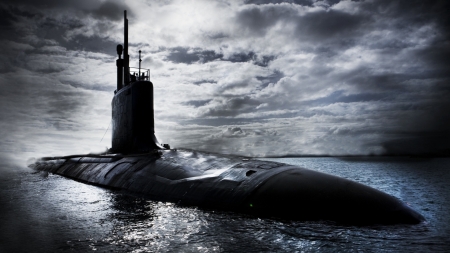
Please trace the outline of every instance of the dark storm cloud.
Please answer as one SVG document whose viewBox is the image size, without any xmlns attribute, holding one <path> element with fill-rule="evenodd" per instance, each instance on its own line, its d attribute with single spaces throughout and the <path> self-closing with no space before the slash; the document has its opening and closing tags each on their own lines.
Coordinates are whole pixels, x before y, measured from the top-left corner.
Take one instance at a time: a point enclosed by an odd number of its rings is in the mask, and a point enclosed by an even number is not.
<svg viewBox="0 0 450 253">
<path fill-rule="evenodd" d="M 442 71 L 441 77 L 443 75 L 449 74 L 444 72 L 450 69 L 450 46 L 446 44 L 442 43 L 437 44 L 436 42 L 436 45 L 419 50 L 416 51 L 416 55 L 418 58 L 426 60 L 434 69 L 434 71 Z M 433 73 L 433 75 L 437 74 L 438 73 Z"/>
<path fill-rule="evenodd" d="M 385 154 L 392 155 L 406 155 L 410 154 L 417 155 L 450 155 L 450 113 L 450 102 L 448 98 L 450 97 L 450 77 L 444 83 L 440 83 L 431 90 L 427 92 L 428 99 L 422 102 L 417 102 L 411 101 L 404 113 L 406 115 L 399 114 L 397 120 L 397 124 L 391 134 L 392 137 L 383 142 L 383 146 L 385 149 Z M 415 114 L 408 116 L 407 112 L 413 110 L 417 112 Z"/>
<path fill-rule="evenodd" d="M 387 100 L 390 98 L 395 98 L 395 96 L 389 97 L 384 94 L 376 93 L 362 93 L 347 95 L 344 94 L 344 91 L 340 90 L 334 92 L 329 95 L 328 96 L 305 102 L 305 104 L 312 105 L 310 106 L 325 105 L 337 103 L 344 103 L 363 102 L 374 101 Z"/>
<path fill-rule="evenodd" d="M 13 31 L 13 26 L 18 20 L 18 18 L 14 15 L 11 12 L 11 11 L 5 8 L 2 8 L 2 6 L 0 6 L 0 30 L 2 33 L 11 32 Z"/>
<path fill-rule="evenodd" d="M 448 39 L 450 28 L 450 18 L 447 11 L 450 9 L 450 2 L 443 0 L 419 1 L 415 1 L 399 0 L 395 1 L 383 0 L 378 1 L 362 2 L 360 4 L 361 12 L 371 16 L 379 20 L 388 20 L 391 22 L 378 22 L 377 24 L 381 28 L 389 28 L 400 32 L 404 31 L 415 32 L 414 29 L 421 26 L 436 25 L 439 30 L 434 33 L 438 41 L 431 45 L 440 47 L 442 40 Z M 400 43 L 405 43 L 405 41 L 400 41 L 404 38 L 398 37 Z"/>
<path fill-rule="evenodd" d="M 394 138 L 384 142 L 383 147 L 385 150 L 384 155 L 402 156 L 407 155 L 415 155 L 426 156 L 430 155 L 434 156 L 438 155 L 443 156 L 450 156 L 450 149 L 447 144 L 449 140 L 448 133 L 445 132 L 441 133 L 433 131 L 434 132 L 422 133 L 404 134 L 403 137 L 401 133 L 396 133 L 397 138 Z"/>
<path fill-rule="evenodd" d="M 45 8 L 66 7 L 74 7 L 87 6 L 92 5 L 92 4 L 97 2 L 98 1 L 81 0 L 77 1 L 73 1 L 45 0 L 38 1 L 30 0 L 4 0 L 3 3 L 4 4 L 18 5 L 35 7 L 40 8 Z"/>
<path fill-rule="evenodd" d="M 365 3 L 361 5 L 366 11 L 376 11 L 375 15 L 380 18 L 391 19 L 395 29 L 399 31 L 415 31 L 410 28 L 431 25 L 436 25 L 439 33 L 434 33 L 435 41 L 426 46 L 413 51 L 411 61 L 422 61 L 422 68 L 412 69 L 401 74 L 388 74 L 376 76 L 356 76 L 351 79 L 366 88 L 378 89 L 381 91 L 398 90 L 397 96 L 406 99 L 403 95 L 410 96 L 408 109 L 398 115 L 396 122 L 392 126 L 393 132 L 387 134 L 383 146 L 386 154 L 392 155 L 419 154 L 437 154 L 446 155 L 450 154 L 450 119 L 449 115 L 450 105 L 448 98 L 450 93 L 450 48 L 445 42 L 449 37 L 450 26 L 448 12 L 450 5 L 448 1 L 377 1 L 369 3 Z M 403 84 L 409 81 L 414 81 L 421 84 L 418 93 L 412 93 L 407 91 L 408 86 Z M 392 110 L 402 111 L 402 106 L 393 106 Z M 399 48 L 408 47 L 407 42 L 402 44 L 397 44 Z"/>
<path fill-rule="evenodd" d="M 19 7 L 21 5 L 0 5 L 0 11 L 5 15 L 0 15 L 5 21 L 1 31 L 3 39 L 9 39 L 31 45 L 38 48 L 47 45 L 51 42 L 70 50 L 81 50 L 106 53 L 114 56 L 116 43 L 107 38 L 109 32 L 115 25 L 109 21 L 104 20 L 109 19 L 116 20 L 122 18 L 124 5 L 123 7 L 120 3 L 108 2 L 98 5 L 92 2 L 71 3 L 74 5 L 80 5 L 92 10 L 84 14 L 70 9 L 72 5 L 61 3 L 58 1 L 50 1 L 46 4 L 39 1 L 34 2 L 39 9 Z M 41 5 L 45 9 L 51 9 L 52 13 L 57 9 L 61 12 L 56 11 L 56 15 L 46 16 L 45 12 L 40 9 Z M 85 34 L 81 32 L 68 36 L 68 34 L 77 30 L 89 32 L 95 30 L 98 34 Z M 86 17 L 90 15 L 100 20 L 96 23 L 92 25 Z M 36 36 L 34 40 L 30 40 L 31 36 Z M 27 0 L 19 3 L 28 3 Z M 102 6 L 108 6 L 105 10 Z M 111 9 L 113 5 L 117 9 Z M 113 12 L 109 16 L 106 14 Z M 68 8 L 66 9 L 59 9 L 57 8 Z M 72 15 L 67 15 L 71 12 Z"/>
<path fill-rule="evenodd" d="M 400 82 L 411 79 L 409 78 L 411 77 L 403 74 L 392 74 L 394 73 L 378 74 L 372 73 L 373 70 L 366 68 L 363 68 L 352 71 L 351 73 L 346 73 L 343 79 L 357 87 L 363 91 L 372 90 L 372 91 L 385 92 L 389 90 L 401 90 L 407 88 Z"/>
<path fill-rule="evenodd" d="M 54 153 L 75 146 L 63 146 L 56 150 L 49 150 L 49 146 L 53 143 L 58 143 L 63 144 L 73 139 L 71 136 L 76 134 L 74 130 L 82 129 L 84 124 L 80 119 L 80 115 L 88 113 L 92 111 L 91 104 L 87 101 L 92 101 L 96 98 L 88 93 L 80 89 L 71 88 L 60 84 L 56 81 L 39 74 L 32 77 L 26 76 L 24 71 L 19 73 L 4 75 L 0 81 L 2 88 L 0 92 L 0 107 L 2 108 L 0 115 L 1 134 L 3 139 L 0 149 L 0 153 L 7 153 L 14 154 L 18 165 L 23 165 L 26 160 L 30 156 L 30 152 L 36 153 L 49 151 Z M 70 135 L 62 134 L 70 130 Z M 6 145 L 5 142 L 11 142 L 11 145 Z M 9 147 L 7 151 L 3 149 Z M 46 140 L 47 137 L 52 141 Z"/>
<path fill-rule="evenodd" d="M 104 75 L 108 69 L 99 64 L 109 57 L 100 53 L 105 52 L 113 56 L 116 43 L 112 43 L 108 37 L 109 33 L 102 33 L 117 25 L 115 20 L 120 19 L 123 12 L 124 4 L 118 1 L 107 2 L 95 1 L 4 1 L 0 2 L 1 36 L 3 47 L 0 65 L 0 106 L 2 110 L 0 114 L 1 134 L 5 140 L 14 143 L 9 148 L 22 159 L 25 152 L 63 152 L 66 148 L 73 149 L 78 144 L 64 145 L 72 140 L 78 130 L 82 131 L 86 125 L 83 120 L 88 115 L 95 115 L 91 119 L 103 114 L 101 107 L 92 108 L 93 102 L 98 104 L 98 99 L 102 96 L 101 92 L 95 94 L 89 90 L 104 90 L 102 81 L 89 69 L 97 69 L 97 76 Z M 50 147 L 58 142 L 62 146 L 56 149 Z M 92 33 L 101 32 L 102 38 Z M 3 149 L 3 142 L 0 153 L 4 154 Z M 119 14 L 115 13 L 120 8 Z"/>
<path fill-rule="evenodd" d="M 198 85 L 206 83 L 213 84 L 217 83 L 217 81 L 209 79 L 203 79 L 205 80 L 201 80 L 193 82 L 193 84 Z"/>
<path fill-rule="evenodd" d="M 106 40 L 103 38 L 96 36 L 87 37 L 82 35 L 78 35 L 73 37 L 70 41 L 64 40 L 61 41 L 60 45 L 68 49 L 69 50 L 82 51 L 97 52 L 107 54 L 113 56 L 117 56 L 116 47 L 118 43 L 110 40 Z"/>
<path fill-rule="evenodd" d="M 260 122 L 265 120 L 261 118 L 254 118 L 250 119 L 246 118 L 215 118 L 217 117 L 211 118 L 204 118 L 200 117 L 198 118 L 185 120 L 184 123 L 188 124 L 192 124 L 204 126 L 220 127 L 226 125 L 245 125 L 251 123 L 255 123 Z"/>
<path fill-rule="evenodd" d="M 273 3 L 271 4 L 284 3 L 289 3 L 307 6 L 312 6 L 314 2 L 314 0 L 246 0 L 245 3 L 248 4 L 255 4 L 259 5 L 264 4 L 268 4 Z"/>
<path fill-rule="evenodd" d="M 355 36 L 361 26 L 368 18 L 363 15 L 345 13 L 341 11 L 330 10 L 328 11 L 324 10 L 320 11 L 309 13 L 297 18 L 297 26 L 296 30 L 298 34 L 298 39 L 304 39 L 321 40 L 322 44 L 324 40 L 328 40 L 337 37 L 342 40 L 344 40 L 350 36 Z"/>
<path fill-rule="evenodd" d="M 283 15 L 286 15 L 282 8 L 272 7 L 268 10 L 264 10 L 256 6 L 253 7 L 245 8 L 238 13 L 236 17 L 237 21 L 241 26 L 241 27 L 245 29 L 246 33 L 260 36 L 263 35 L 283 17 Z"/>
<path fill-rule="evenodd" d="M 219 135 L 215 135 L 216 138 L 220 136 L 220 138 L 239 138 L 247 136 L 249 133 L 246 132 L 239 127 L 230 127 L 220 133 Z"/>
<path fill-rule="evenodd" d="M 256 79 L 262 82 L 261 88 L 264 88 L 271 83 L 277 83 L 280 79 L 284 77 L 284 74 L 281 72 L 277 70 L 274 71 L 274 72 L 268 75 L 264 76 L 256 76 Z"/>
<path fill-rule="evenodd" d="M 230 82 L 224 83 L 217 87 L 216 86 L 215 92 L 215 96 L 217 97 L 221 97 L 227 99 L 230 97 L 229 93 L 233 93 L 235 91 L 240 89 L 247 88 L 252 85 L 250 83 L 251 80 L 248 78 L 243 78 L 240 80 L 234 80 Z M 230 96 L 234 96 L 236 95 L 232 95 Z"/>
<path fill-rule="evenodd" d="M 197 54 L 193 53 L 188 53 L 189 48 L 184 48 L 178 47 L 180 48 L 173 49 L 167 57 L 167 60 L 178 63 L 185 63 L 190 64 L 194 62 L 196 62 L 200 60 L 200 58 Z"/>
<path fill-rule="evenodd" d="M 359 6 L 368 14 L 384 16 L 386 18 L 401 19 L 415 23 L 426 24 L 430 22 L 430 20 L 435 20 L 448 26 L 448 18 L 446 14 L 446 11 L 449 6 L 448 1 L 442 0 L 421 1 L 417 0 L 412 1 L 406 0 L 398 0 L 394 1 L 388 0 L 378 0 L 376 1 L 361 1 Z M 404 23 L 403 28 L 410 24 Z"/>
<path fill-rule="evenodd" d="M 289 3 L 294 4 L 311 7 L 316 3 L 318 3 L 329 6 L 332 6 L 342 1 L 340 0 L 325 0 L 321 1 L 315 0 L 246 0 L 245 3 L 248 4 L 254 4 L 258 5 L 265 4 L 272 4 Z"/>
<path fill-rule="evenodd" d="M 261 59 L 258 59 L 258 57 L 255 61 L 255 64 L 262 67 L 267 67 L 271 61 L 272 61 L 277 57 L 273 56 L 262 56 Z"/>
<path fill-rule="evenodd" d="M 168 50 L 170 51 L 166 58 L 168 60 L 175 63 L 184 63 L 188 64 L 199 63 L 205 63 L 217 60 L 227 61 L 235 63 L 240 62 L 251 62 L 256 65 L 263 67 L 267 67 L 269 63 L 275 59 L 275 56 L 266 56 L 258 57 L 258 55 L 253 52 L 243 53 L 245 52 L 240 52 L 234 53 L 226 57 L 221 53 L 217 53 L 211 50 L 203 50 L 199 48 L 194 49 L 188 48 L 179 47 Z"/>
<path fill-rule="evenodd" d="M 235 53 L 226 59 L 232 62 L 246 62 L 257 59 L 256 58 L 256 54 L 254 52 L 251 52 L 247 53 Z"/>
<path fill-rule="evenodd" d="M 34 68 L 33 70 L 38 73 L 43 74 L 48 74 L 57 73 L 62 71 L 65 69 L 62 67 L 57 67 L 51 66 L 47 67 L 43 66 L 45 67 L 40 66 L 39 68 Z"/>
<path fill-rule="evenodd" d="M 248 96 L 243 97 L 236 97 L 227 99 L 223 101 L 219 101 L 219 104 L 212 108 L 208 108 L 204 113 L 203 116 L 218 117 L 224 117 L 235 116 L 245 112 L 253 111 L 255 107 L 262 103 L 258 101 L 253 99 Z"/>
<path fill-rule="evenodd" d="M 351 40 L 353 36 L 357 36 L 362 25 L 368 21 L 369 17 L 358 13 L 348 13 L 338 10 L 326 10 L 324 9 L 313 12 L 309 12 L 301 15 L 298 10 L 288 5 L 272 5 L 263 7 L 255 6 L 250 6 L 241 10 L 236 17 L 237 22 L 244 28 L 247 33 L 259 36 L 264 36 L 271 28 L 280 23 L 287 26 L 291 25 L 295 26 L 294 38 L 297 39 L 311 41 L 320 41 L 324 44 L 324 40 L 338 39 L 342 41 Z"/>
<path fill-rule="evenodd" d="M 436 94 L 435 98 L 415 108 L 417 113 L 411 117 L 399 115 L 399 120 L 400 126 L 404 126 L 403 128 L 399 127 L 395 128 L 391 134 L 393 137 L 382 143 L 386 151 L 385 153 L 389 155 L 438 155 L 450 155 L 450 114 L 448 113 L 450 109 L 450 103 L 448 99 L 450 93 L 448 89 L 442 94 Z"/>
<path fill-rule="evenodd" d="M 48 33 L 53 33 L 54 36 L 59 33 L 63 33 L 67 30 L 77 29 L 78 28 L 82 28 L 84 25 L 82 21 L 78 19 L 68 17 L 63 20 L 59 19 L 56 19 L 52 17 L 43 17 L 40 21 L 39 26 L 37 31 L 37 35 L 42 35 L 44 34 L 40 34 L 45 32 Z"/>
<path fill-rule="evenodd" d="M 123 10 L 127 10 L 128 9 L 124 1 L 123 2 L 105 1 L 99 7 L 94 9 L 92 13 L 94 17 L 98 18 L 102 18 L 112 20 L 122 20 L 123 18 Z M 132 17 L 134 15 L 128 10 L 127 15 L 128 17 Z"/>
<path fill-rule="evenodd" d="M 115 48 L 118 42 L 116 42 L 104 37 L 105 33 L 114 27 L 111 23 L 100 23 L 96 24 L 97 34 L 90 35 L 80 34 L 73 35 L 68 38 L 66 33 L 75 29 L 83 29 L 86 25 L 82 20 L 78 19 L 69 18 L 62 20 L 48 17 L 40 22 L 38 27 L 36 27 L 35 34 L 42 39 L 52 40 L 68 50 L 84 51 L 99 52 L 113 55 L 117 54 Z"/>
<path fill-rule="evenodd" d="M 238 62 L 251 62 L 256 65 L 263 67 L 267 67 L 271 61 L 272 61 L 277 57 L 273 56 L 269 56 L 265 55 L 259 57 L 255 52 L 249 52 L 247 53 L 241 52 L 237 53 L 234 53 L 229 56 L 225 58 L 223 58 L 223 60 L 233 62 L 233 63 Z"/>
<path fill-rule="evenodd" d="M 234 79 L 212 78 L 218 82 L 207 85 L 213 89 L 214 98 L 205 103 L 196 100 L 185 105 L 196 107 L 198 118 L 195 123 L 227 125 L 220 134 L 206 142 L 212 150 L 225 144 L 229 146 L 228 150 L 240 151 L 266 145 L 266 149 L 276 150 L 276 143 L 290 143 L 294 151 L 302 150 L 298 143 L 284 136 L 253 138 L 246 125 L 265 122 L 270 131 L 277 124 L 294 122 L 296 117 L 308 123 L 298 129 L 306 133 L 299 139 L 328 153 L 367 153 L 377 149 L 358 150 L 362 145 L 346 146 L 341 143 L 376 143 L 382 146 L 386 154 L 405 152 L 441 152 L 449 146 L 448 104 L 445 99 L 448 95 L 448 83 L 449 63 L 447 38 L 448 18 L 443 10 L 448 9 L 443 1 L 377 1 L 343 2 L 337 6 L 337 1 L 247 1 L 248 5 L 239 7 L 233 16 L 237 28 L 229 36 L 236 36 L 242 44 L 248 43 L 252 46 L 242 48 L 233 44 L 225 36 L 221 36 L 221 43 L 232 45 L 223 57 L 219 51 L 214 52 L 212 59 L 240 66 L 250 63 L 268 70 L 241 76 L 230 70 L 230 76 L 240 76 Z M 181 51 L 172 61 L 192 64 L 207 62 L 201 59 L 202 46 L 198 49 Z M 241 129 L 227 127 L 235 123 Z M 295 58 L 303 53 L 311 56 Z M 286 47 L 285 52 L 275 47 Z M 293 128 L 285 131 L 293 132 Z"/>
<path fill-rule="evenodd" d="M 53 0 L 42 0 L 38 1 L 30 0 L 3 0 L 2 4 L 11 6 L 24 7 L 30 10 L 34 10 L 39 12 L 45 10 L 67 10 L 71 12 L 75 13 L 80 10 L 86 14 L 90 14 L 96 18 L 103 19 L 116 20 L 120 20 L 123 16 L 123 10 L 128 9 L 124 1 L 109 1 L 87 0 L 71 0 L 67 1 Z"/>
<path fill-rule="evenodd" d="M 82 108 L 88 107 L 87 101 L 92 98 L 82 90 L 72 89 L 62 86 L 63 85 L 56 86 L 57 81 L 44 77 L 34 78 L 32 83 L 28 76 L 16 75 L 10 75 L 15 84 L 0 93 L 2 100 L 7 103 L 1 108 L 8 108 L 14 111 L 21 110 L 32 115 L 40 115 L 44 118 L 47 117 L 51 118 L 68 119 Z M 17 116 L 8 114 L 12 121 Z M 26 116 L 24 113 L 22 116 Z"/>
<path fill-rule="evenodd" d="M 36 13 L 31 12 L 27 10 L 22 10 L 14 6 L 7 6 L 0 3 L 0 25 L 1 29 L 0 30 L 0 34 L 2 39 L 11 40 L 16 40 L 22 36 L 27 35 L 26 31 L 20 27 L 20 22 L 24 19 L 37 19 L 43 18 L 43 15 Z"/>
<path fill-rule="evenodd" d="M 213 100 L 211 99 L 207 99 L 209 100 L 192 100 L 184 102 L 182 103 L 189 106 L 197 107 L 200 107 L 205 105 L 209 103 L 209 102 Z"/>
<path fill-rule="evenodd" d="M 327 132 L 327 134 L 337 136 L 344 136 L 348 135 L 353 136 L 357 135 L 370 134 L 377 133 L 377 129 L 375 128 L 353 128 L 345 126 L 332 126 L 326 130 Z"/>
<path fill-rule="evenodd" d="M 339 120 L 339 112 L 328 109 L 346 105 L 353 107 L 360 104 L 369 107 L 352 110 L 362 121 L 353 126 L 326 133 L 331 140 L 339 135 L 358 136 L 377 134 L 378 143 L 382 145 L 386 154 L 448 153 L 450 131 L 448 99 L 450 64 L 448 40 L 449 20 L 445 10 L 450 9 L 447 1 L 363 1 L 354 6 L 358 9 L 331 9 L 300 13 L 288 5 L 247 6 L 237 13 L 237 21 L 249 35 L 261 37 L 273 32 L 277 24 L 283 24 L 287 27 L 295 27 L 293 37 L 310 44 L 301 48 L 305 51 L 314 54 L 314 66 L 301 79 L 289 78 L 290 82 L 282 82 L 271 89 L 269 107 L 281 109 L 307 108 L 301 115 L 312 117 L 316 115 L 334 116 L 333 123 L 345 125 L 345 120 Z M 323 97 L 312 100 L 295 101 L 294 94 L 302 93 L 315 86 L 317 92 L 321 88 L 316 85 L 307 80 L 325 80 L 329 83 L 325 87 L 337 87 L 334 91 Z M 337 66 L 329 67 L 328 62 L 340 57 L 348 49 L 356 50 L 354 54 L 347 58 L 350 62 L 355 61 L 354 67 L 344 71 Z M 368 52 L 372 52 L 378 59 L 370 65 L 363 60 L 358 64 L 358 51 L 365 57 L 371 57 Z M 376 126 L 365 132 L 358 128 L 365 121 L 372 121 Z M 336 83 L 344 83 L 349 85 L 349 90 L 338 90 Z M 253 3 L 264 4 L 273 1 L 252 1 Z M 312 106 L 320 106 L 316 110 L 307 110 Z M 301 86 L 302 81 L 312 86 Z M 429 30 L 436 30 L 432 35 Z M 261 103 L 268 102 L 260 99 Z"/>
<path fill-rule="evenodd" d="M 178 47 L 176 48 L 171 49 L 169 55 L 167 56 L 167 60 L 177 63 L 182 63 L 191 64 L 195 62 L 199 62 L 204 63 L 212 61 L 219 59 L 220 59 L 224 56 L 221 54 L 216 54 L 214 51 L 208 50 L 191 49 L 187 48 Z"/>
</svg>

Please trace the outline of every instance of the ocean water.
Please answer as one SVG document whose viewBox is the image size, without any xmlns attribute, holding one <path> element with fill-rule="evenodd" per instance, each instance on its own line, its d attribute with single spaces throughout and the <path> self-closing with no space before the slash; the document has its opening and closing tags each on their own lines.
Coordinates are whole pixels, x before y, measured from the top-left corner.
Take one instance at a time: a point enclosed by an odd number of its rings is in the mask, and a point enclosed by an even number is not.
<svg viewBox="0 0 450 253">
<path fill-rule="evenodd" d="M 296 165 L 350 179 L 384 191 L 406 202 L 426 218 L 426 222 L 416 225 L 372 226 L 344 226 L 329 222 L 306 222 L 263 219 L 242 214 L 203 209 L 153 201 L 124 192 L 111 190 L 85 184 L 59 176 L 35 171 L 24 168 L 11 172 L 12 168 L 3 168 L 0 180 L 0 252 L 277 252 L 450 252 L 450 158 L 425 159 L 414 158 L 278 158 L 274 159 L 263 159 Z"/>
</svg>

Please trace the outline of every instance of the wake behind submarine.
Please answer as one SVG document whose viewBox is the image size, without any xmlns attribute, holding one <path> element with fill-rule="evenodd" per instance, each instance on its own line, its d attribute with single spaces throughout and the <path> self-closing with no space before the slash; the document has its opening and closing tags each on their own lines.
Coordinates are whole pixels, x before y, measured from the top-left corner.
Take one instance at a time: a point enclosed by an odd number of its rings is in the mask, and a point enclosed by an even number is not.
<svg viewBox="0 0 450 253">
<path fill-rule="evenodd" d="M 155 136 L 154 129 L 153 85 L 150 81 L 150 73 L 148 69 L 141 69 L 141 59 L 137 74 L 130 75 L 128 48 L 128 22 L 125 10 L 124 15 L 124 46 L 117 45 L 117 87 L 112 102 L 112 147 L 108 153 L 97 155 L 79 155 L 42 158 L 29 166 L 34 169 L 49 172 L 90 184 L 123 190 L 148 197 L 153 200 L 174 202 L 179 204 L 248 213 L 258 216 L 297 220 L 326 220 L 340 222 L 347 224 L 417 224 L 424 220 L 424 217 L 394 197 L 373 188 L 345 179 L 295 166 L 274 162 L 255 160 L 235 156 L 215 154 L 184 149 L 171 149 L 168 144 L 161 145 Z"/>
</svg>

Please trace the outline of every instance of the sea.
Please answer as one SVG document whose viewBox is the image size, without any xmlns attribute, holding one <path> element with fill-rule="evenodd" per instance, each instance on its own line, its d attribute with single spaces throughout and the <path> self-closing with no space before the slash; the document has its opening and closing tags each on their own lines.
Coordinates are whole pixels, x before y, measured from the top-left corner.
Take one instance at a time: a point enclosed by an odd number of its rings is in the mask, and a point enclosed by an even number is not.
<svg viewBox="0 0 450 253">
<path fill-rule="evenodd" d="M 416 225 L 394 225 L 350 226 L 324 221 L 294 221 L 256 217 L 237 213 L 183 206 L 174 204 L 154 201 L 122 191 L 107 189 L 82 183 L 59 176 L 24 168 L 3 168 L 0 178 L 0 252 L 450 252 L 450 158 L 376 157 L 363 158 L 305 157 L 299 158 L 270 158 L 261 159 L 296 165 L 353 180 L 383 191 L 398 198 L 423 215 L 427 221 Z"/>
</svg>

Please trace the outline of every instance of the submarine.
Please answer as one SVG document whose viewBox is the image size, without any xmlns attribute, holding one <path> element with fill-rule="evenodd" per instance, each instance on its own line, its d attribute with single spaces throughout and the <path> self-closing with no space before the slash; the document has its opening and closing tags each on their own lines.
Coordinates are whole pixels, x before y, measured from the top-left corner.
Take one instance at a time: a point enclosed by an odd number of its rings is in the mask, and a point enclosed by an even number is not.
<svg viewBox="0 0 450 253">
<path fill-rule="evenodd" d="M 252 216 L 291 220 L 307 221 L 311 220 L 328 221 L 354 225 L 391 224 L 417 224 L 424 221 L 424 217 L 397 198 L 371 187 L 346 179 L 296 166 L 275 162 L 265 161 L 230 155 L 224 155 L 188 149 L 175 149 L 166 144 L 159 143 L 155 135 L 154 120 L 153 84 L 150 80 L 150 69 L 141 69 L 141 58 L 138 69 L 129 67 L 128 43 L 128 18 L 124 10 L 124 45 L 117 45 L 117 86 L 112 101 L 112 148 L 106 153 L 41 158 L 29 166 L 35 170 L 49 172 L 89 184 L 121 190 L 157 201 L 173 202 L 184 206 L 196 206 L 202 208 L 246 213 Z"/>
</svg>

